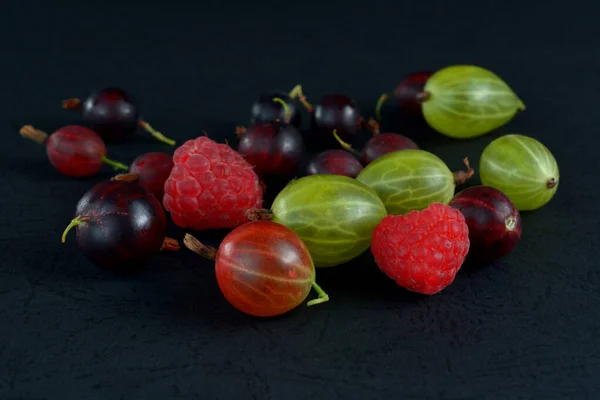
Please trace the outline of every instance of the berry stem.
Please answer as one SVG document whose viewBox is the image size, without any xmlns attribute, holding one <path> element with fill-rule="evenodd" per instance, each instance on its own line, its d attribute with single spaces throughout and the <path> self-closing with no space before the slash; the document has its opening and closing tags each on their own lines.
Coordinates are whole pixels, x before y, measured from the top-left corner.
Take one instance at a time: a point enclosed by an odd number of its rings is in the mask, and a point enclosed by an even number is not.
<svg viewBox="0 0 600 400">
<path fill-rule="evenodd" d="M 131 173 L 126 173 L 124 174 L 119 174 L 110 179 L 112 180 L 119 181 L 121 181 L 134 182 L 139 180 L 139 176 L 137 174 Z"/>
<path fill-rule="evenodd" d="M 469 163 L 468 158 L 464 158 L 463 161 L 467 167 L 467 171 L 457 171 L 453 173 L 455 185 L 459 185 L 464 183 L 473 176 L 475 172 L 473 168 L 472 169 Z"/>
<path fill-rule="evenodd" d="M 291 112 L 287 104 L 283 99 L 279 98 L 273 98 L 272 101 L 281 104 L 284 109 L 284 123 L 289 124 L 289 123 L 291 119 Z"/>
<path fill-rule="evenodd" d="M 106 164 L 111 166 L 116 170 L 123 170 L 127 171 L 129 168 L 125 165 L 119 162 L 114 161 L 108 158 L 104 155 L 102 157 L 102 161 Z"/>
<path fill-rule="evenodd" d="M 73 219 L 65 229 L 63 233 L 61 238 L 61 242 L 64 243 L 66 242 L 66 237 L 68 233 L 71 229 L 80 225 L 84 223 L 90 222 L 90 218 L 85 216 L 78 216 Z"/>
<path fill-rule="evenodd" d="M 186 247 L 200 256 L 211 260 L 215 260 L 218 252 L 216 248 L 202 244 L 198 239 L 187 233 L 184 237 L 183 242 Z"/>
<path fill-rule="evenodd" d="M 307 306 L 310 306 L 323 303 L 328 301 L 329 297 L 327 293 L 314 281 L 312 283 L 312 288 L 316 291 L 318 295 L 317 299 L 310 300 L 307 304 Z"/>
<path fill-rule="evenodd" d="M 306 109 L 309 113 L 313 113 L 313 107 L 307 100 L 305 95 L 304 97 L 302 86 L 300 85 L 296 85 L 288 94 L 291 99 L 298 99 L 300 102 Z"/>
<path fill-rule="evenodd" d="M 375 110 L 376 116 L 378 120 L 381 120 L 381 110 L 384 104 L 390 97 L 394 95 L 393 93 L 383 93 L 379 98 L 376 104 Z"/>
<path fill-rule="evenodd" d="M 35 142 L 39 144 L 44 144 L 47 140 L 49 136 L 48 134 L 40 130 L 36 129 L 31 125 L 24 125 L 19 131 L 20 135 Z"/>
<path fill-rule="evenodd" d="M 272 219 L 273 215 L 273 214 L 270 210 L 264 209 L 259 209 L 255 208 L 257 209 L 250 209 L 246 212 L 246 216 L 252 221 L 261 220 L 268 220 Z"/>
<path fill-rule="evenodd" d="M 352 153 L 356 155 L 361 156 L 361 153 L 354 149 L 353 149 L 351 145 L 341 139 L 337 133 L 337 130 L 333 129 L 333 135 L 335 138 L 340 144 L 343 149 Z"/>
<path fill-rule="evenodd" d="M 165 237 L 162 245 L 160 250 L 163 251 L 179 251 L 181 248 L 179 242 L 175 239 L 167 237 Z"/>
<path fill-rule="evenodd" d="M 170 139 L 165 136 L 160 132 L 155 130 L 149 123 L 143 120 L 140 120 L 139 123 L 140 127 L 141 127 L 148 132 L 158 140 L 164 143 L 174 146 L 176 143 L 174 140 Z"/>
<path fill-rule="evenodd" d="M 235 131 L 235 135 L 239 138 L 243 137 L 246 133 L 247 132 L 247 128 L 244 126 L 236 126 Z"/>
<path fill-rule="evenodd" d="M 72 98 L 70 99 L 63 100 L 62 104 L 62 108 L 66 110 L 80 111 L 81 107 L 81 100 L 78 98 Z"/>
<path fill-rule="evenodd" d="M 367 130 L 374 136 L 376 136 L 380 134 L 380 125 L 375 119 L 371 118 L 364 124 L 366 129 Z"/>
</svg>

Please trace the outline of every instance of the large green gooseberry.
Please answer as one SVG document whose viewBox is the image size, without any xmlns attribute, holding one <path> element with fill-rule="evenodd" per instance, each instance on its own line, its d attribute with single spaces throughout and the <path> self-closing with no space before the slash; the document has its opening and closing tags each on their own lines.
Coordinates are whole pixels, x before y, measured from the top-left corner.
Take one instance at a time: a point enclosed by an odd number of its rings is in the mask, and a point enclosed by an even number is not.
<svg viewBox="0 0 600 400">
<path fill-rule="evenodd" d="M 433 203 L 439 203 L 448 204 L 455 194 L 456 185 L 463 183 L 474 174 L 466 159 L 467 171 L 452 172 L 440 158 L 433 154 L 424 150 L 407 149 L 386 154 L 373 161 L 363 169 L 356 179 L 375 190 L 383 202 L 389 215 L 399 215 L 407 213 L 413 210 L 423 210 Z"/>
<path fill-rule="evenodd" d="M 354 179 L 338 175 L 313 175 L 291 181 L 274 199 L 269 215 L 273 221 L 289 227 L 297 233 L 306 245 L 316 267 L 330 267 L 345 263 L 359 256 L 370 247 L 373 230 L 387 214 L 384 205 L 374 190 Z"/>
<path fill-rule="evenodd" d="M 422 96 L 422 110 L 424 118 L 431 127 L 440 133 L 450 137 L 460 139 L 471 138 L 483 135 L 506 124 L 514 117 L 517 112 L 525 110 L 525 106 L 509 86 L 499 77 L 491 71 L 477 66 L 467 65 L 457 65 L 444 68 L 434 73 L 427 81 L 424 87 Z"/>
<path fill-rule="evenodd" d="M 527 136 L 516 134 L 502 136 L 492 141 L 483 151 L 480 161 L 480 177 L 483 184 L 501 191 L 510 199 L 518 210 L 525 211 L 538 209 L 548 203 L 554 196 L 558 188 L 560 175 L 557 162 L 550 150 L 536 139 Z"/>
</svg>

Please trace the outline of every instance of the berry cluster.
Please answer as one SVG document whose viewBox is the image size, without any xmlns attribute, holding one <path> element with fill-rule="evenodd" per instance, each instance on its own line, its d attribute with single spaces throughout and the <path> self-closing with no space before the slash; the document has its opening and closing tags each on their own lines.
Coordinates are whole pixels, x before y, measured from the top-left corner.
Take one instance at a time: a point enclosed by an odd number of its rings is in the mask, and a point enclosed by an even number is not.
<svg viewBox="0 0 600 400">
<path fill-rule="evenodd" d="M 451 171 L 441 159 L 400 133 L 380 131 L 383 105 L 388 98 L 395 97 L 400 108 L 441 134 L 458 140 L 479 137 L 504 125 L 526 108 L 509 86 L 491 71 L 475 66 L 457 65 L 430 72 L 419 72 L 406 77 L 392 93 L 382 95 L 376 106 L 376 119 L 364 116 L 352 99 L 340 93 L 328 94 L 312 105 L 299 84 L 289 92 L 262 93 L 251 107 L 250 126 L 236 126 L 237 148 L 216 142 L 205 135 L 187 140 L 172 153 L 141 154 L 129 167 L 108 158 L 106 143 L 124 142 L 139 126 L 165 144 L 176 144 L 144 121 L 131 95 L 118 88 L 103 89 L 83 100 L 67 99 L 62 107 L 80 112 L 84 124 L 65 126 L 49 135 L 27 124 L 19 134 L 45 146 L 51 166 L 66 176 L 80 178 L 94 176 L 106 164 L 124 172 L 92 187 L 78 202 L 74 217 L 63 233 L 63 243 L 70 229 L 75 229 L 78 247 L 93 264 L 120 273 L 132 273 L 146 265 L 159 251 L 180 249 L 180 241 L 166 237 L 167 222 L 191 231 L 222 229 L 231 230 L 217 249 L 203 244 L 188 232 L 183 237 L 184 247 L 215 262 L 216 279 L 225 299 L 236 309 L 253 316 L 276 316 L 292 310 L 305 301 L 313 289 L 318 296 L 307 305 L 323 303 L 330 299 L 316 282 L 316 269 L 343 265 L 370 249 L 377 267 L 404 289 L 427 295 L 438 293 L 451 285 L 466 259 L 487 264 L 510 253 L 520 241 L 522 225 L 520 212 L 538 209 L 550 201 L 559 186 L 559 169 L 551 152 L 535 138 L 516 134 L 504 135 L 490 142 L 481 155 L 479 169 L 481 184 L 455 192 L 476 173 L 465 157 L 465 171 Z M 274 178 L 285 180 L 285 188 L 276 192 L 267 210 L 264 197 Z M 363 131 L 371 136 L 360 152 L 351 145 Z M 310 129 L 302 130 L 303 110 L 309 115 Z"/>
</svg>

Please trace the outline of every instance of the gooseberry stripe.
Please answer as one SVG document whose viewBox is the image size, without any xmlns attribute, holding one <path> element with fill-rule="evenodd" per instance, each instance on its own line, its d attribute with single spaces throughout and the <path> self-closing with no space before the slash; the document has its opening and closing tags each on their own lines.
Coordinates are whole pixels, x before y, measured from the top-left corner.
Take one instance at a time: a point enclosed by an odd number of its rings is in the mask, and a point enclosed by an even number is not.
<svg viewBox="0 0 600 400">
<path fill-rule="evenodd" d="M 314 281 L 314 277 L 305 279 L 290 279 L 281 277 L 277 277 L 260 273 L 261 272 L 254 271 L 241 267 L 235 263 L 233 263 L 227 258 L 222 257 L 218 260 L 230 268 L 248 275 L 250 275 L 274 281 L 287 283 L 294 284 L 303 284 Z M 310 274 L 310 270 L 301 265 L 293 264 L 287 264 L 301 270 L 308 270 Z M 252 253 L 249 251 L 244 251 L 244 253 Z M 253 252 L 256 253 L 261 253 L 259 252 Z"/>
</svg>

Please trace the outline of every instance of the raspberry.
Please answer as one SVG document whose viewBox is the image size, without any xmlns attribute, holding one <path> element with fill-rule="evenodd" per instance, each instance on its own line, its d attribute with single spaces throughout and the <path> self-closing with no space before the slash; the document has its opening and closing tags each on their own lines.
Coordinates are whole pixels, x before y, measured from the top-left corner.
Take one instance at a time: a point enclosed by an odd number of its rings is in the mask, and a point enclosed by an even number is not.
<svg viewBox="0 0 600 400">
<path fill-rule="evenodd" d="M 247 221 L 246 212 L 249 209 L 262 207 L 262 192 L 257 175 L 245 159 L 226 144 L 219 144 L 205 136 L 184 142 L 174 153 L 173 159 L 174 165 L 169 177 L 165 182 L 163 202 L 165 209 L 170 212 L 173 222 L 180 227 L 196 230 L 233 228 Z"/>
<path fill-rule="evenodd" d="M 468 227 L 462 214 L 449 206 L 439 203 L 433 203 L 426 209 L 422 211 L 412 211 L 405 215 L 387 215 L 374 230 L 371 251 L 379 268 L 389 277 L 395 280 L 398 285 L 414 292 L 428 295 L 432 295 L 439 292 L 452 283 L 458 271 L 462 265 L 469 250 L 470 244 L 468 234 Z"/>
</svg>

